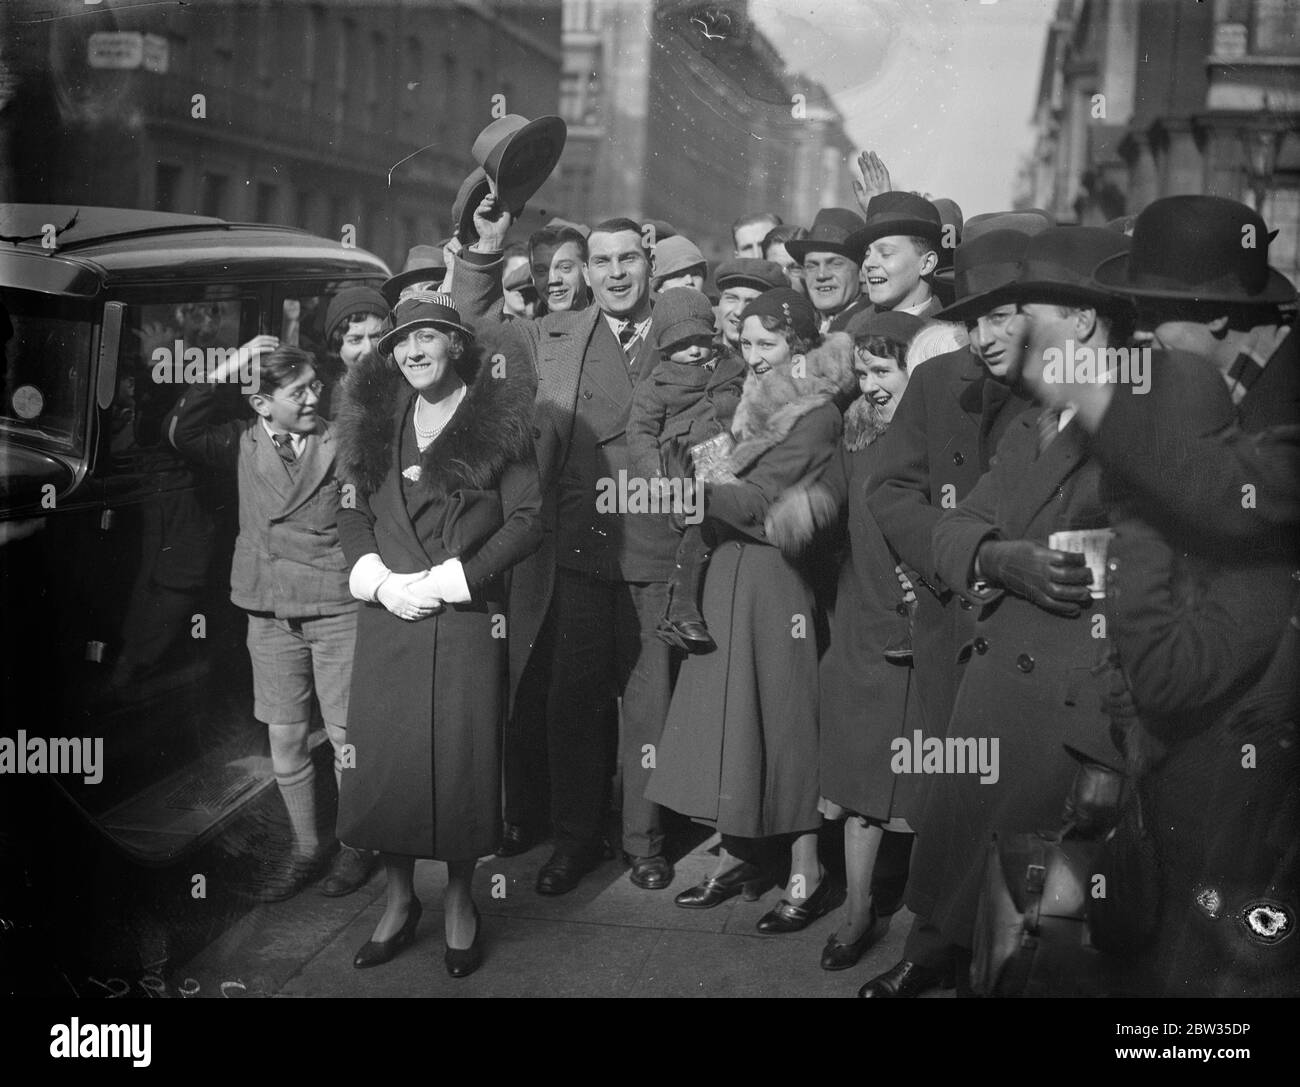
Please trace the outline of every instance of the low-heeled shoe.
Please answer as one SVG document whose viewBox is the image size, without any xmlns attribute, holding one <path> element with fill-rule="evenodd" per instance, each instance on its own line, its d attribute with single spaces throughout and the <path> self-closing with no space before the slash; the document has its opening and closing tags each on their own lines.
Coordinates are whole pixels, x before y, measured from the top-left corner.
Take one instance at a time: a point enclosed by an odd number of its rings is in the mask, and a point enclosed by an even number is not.
<svg viewBox="0 0 1300 1087">
<path fill-rule="evenodd" d="M 871 910 L 867 926 L 857 940 L 846 944 L 841 942 L 836 934 L 832 934 L 824 947 L 820 961 L 821 968 L 828 971 L 848 969 L 857 964 L 861 957 L 878 936 L 878 916 L 873 906 Z"/>
<path fill-rule="evenodd" d="M 846 888 L 827 873 L 823 878 L 816 891 L 800 906 L 783 899 L 757 922 L 757 930 L 766 934 L 782 934 L 802 930 L 818 918 L 838 907 L 846 897 Z"/>
<path fill-rule="evenodd" d="M 336 856 L 329 871 L 320 884 L 318 889 L 321 894 L 328 897 L 341 897 L 352 893 L 367 883 L 376 866 L 377 854 L 371 851 L 362 851 L 343 845 Z"/>
<path fill-rule="evenodd" d="M 599 865 L 601 857 L 594 849 L 579 853 L 562 851 L 557 849 L 539 871 L 536 883 L 536 892 L 543 895 L 557 896 L 567 893 L 575 888 L 583 876 L 593 870 Z"/>
<path fill-rule="evenodd" d="M 926 967 L 907 960 L 900 960 L 888 970 L 865 983 L 856 994 L 861 998 L 914 998 L 931 989 L 951 986 L 953 978 L 942 970 Z"/>
<path fill-rule="evenodd" d="M 654 890 L 668 889 L 674 877 L 674 868 L 664 855 L 658 854 L 647 857 L 632 857 L 625 853 L 624 859 L 631 867 L 629 878 L 633 884 L 643 889 Z"/>
<path fill-rule="evenodd" d="M 444 964 L 450 976 L 456 978 L 466 977 L 476 971 L 482 963 L 482 951 L 480 939 L 482 927 L 481 920 L 476 905 L 473 909 L 476 925 L 474 937 L 468 949 L 452 949 L 449 944 L 445 944 Z"/>
<path fill-rule="evenodd" d="M 400 951 L 413 941 L 416 929 L 422 913 L 422 906 L 418 899 L 413 898 L 409 907 L 406 919 L 396 933 L 387 939 L 380 941 L 370 940 L 358 950 L 353 961 L 354 967 L 360 969 L 381 965 L 388 962 Z"/>
<path fill-rule="evenodd" d="M 744 861 L 716 877 L 710 876 L 700 883 L 678 894 L 673 901 L 678 907 L 690 909 L 710 909 L 739 894 L 744 893 L 746 900 L 753 901 L 761 896 L 763 886 L 768 880 L 760 866 Z"/>
</svg>

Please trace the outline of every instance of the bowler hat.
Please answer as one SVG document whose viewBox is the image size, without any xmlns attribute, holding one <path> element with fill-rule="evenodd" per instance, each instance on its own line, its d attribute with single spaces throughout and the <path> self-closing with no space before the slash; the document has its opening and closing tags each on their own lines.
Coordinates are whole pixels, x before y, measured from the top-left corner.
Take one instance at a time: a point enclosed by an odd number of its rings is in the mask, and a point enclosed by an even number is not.
<svg viewBox="0 0 1300 1087">
<path fill-rule="evenodd" d="M 1018 301 L 1058 300 L 1067 304 L 1095 304 L 1121 301 L 1115 291 L 1096 284 L 1091 271 L 1107 258 L 1128 252 L 1131 240 L 1126 236 L 1101 227 L 1064 226 L 1049 229 L 1029 239 L 1017 276 L 1007 293 Z"/>
<path fill-rule="evenodd" d="M 931 322 L 911 314 L 903 313 L 896 310 L 877 311 L 873 310 L 864 310 L 854 315 L 843 330 L 855 339 L 868 336 L 882 336 L 907 345 L 919 330 Z"/>
<path fill-rule="evenodd" d="M 802 264 L 809 254 L 815 252 L 831 252 L 845 256 L 857 264 L 861 264 L 866 245 L 855 240 L 857 231 L 864 225 L 862 217 L 849 209 L 833 207 L 819 209 L 807 237 L 785 242 L 787 251 L 793 259 Z"/>
<path fill-rule="evenodd" d="M 760 293 L 746 305 L 741 315 L 742 322 L 751 316 L 762 316 L 773 317 L 805 340 L 814 341 L 818 340 L 818 315 L 812 304 L 805 295 L 787 286 L 783 286 Z"/>
<path fill-rule="evenodd" d="M 391 318 L 393 325 L 380 339 L 377 345 L 378 354 L 385 356 L 391 354 L 395 344 L 416 328 L 429 327 L 458 331 L 467 336 L 472 336 L 473 332 L 464 322 L 449 295 L 430 292 L 417 292 L 400 301 L 395 307 Z"/>
<path fill-rule="evenodd" d="M 1131 249 L 1098 263 L 1093 277 L 1101 288 L 1129 296 L 1230 304 L 1272 306 L 1294 301 L 1297 290 L 1281 273 L 1269 266 L 1267 252 L 1270 236 L 1264 220 L 1248 206 L 1222 197 L 1186 195 L 1157 199 L 1136 217 Z"/>
<path fill-rule="evenodd" d="M 748 287 L 762 292 L 781 287 L 787 287 L 789 282 L 781 266 L 774 262 L 753 258 L 735 258 L 720 265 L 715 274 L 715 283 L 720 290 L 725 290 L 730 287 Z"/>
<path fill-rule="evenodd" d="M 567 137 L 567 126 L 559 116 L 545 116 L 531 121 L 519 114 L 509 114 L 491 122 L 476 136 L 471 153 L 493 183 L 500 203 L 515 215 L 546 181 L 560 159 Z"/>
<path fill-rule="evenodd" d="M 888 191 L 873 197 L 868 204 L 865 224 L 854 233 L 851 240 L 860 247 L 864 254 L 871 243 L 883 237 L 904 235 L 923 237 L 939 248 L 943 232 L 943 221 L 939 211 L 930 201 L 913 193 L 900 191 Z"/>
<path fill-rule="evenodd" d="M 440 246 L 416 245 L 409 249 L 402 271 L 386 280 L 381 288 L 381 293 L 390 306 L 395 305 L 403 289 L 411 284 L 419 282 L 430 282 L 437 285 L 445 279 L 447 272 L 446 258 Z"/>
<path fill-rule="evenodd" d="M 339 292 L 331 299 L 325 314 L 324 329 L 326 343 L 336 327 L 353 314 L 362 313 L 385 319 L 389 316 L 390 305 L 382 293 L 372 287 L 349 287 Z"/>
<path fill-rule="evenodd" d="M 653 312 L 653 333 L 655 346 L 662 350 L 680 341 L 693 336 L 713 337 L 715 330 L 714 311 L 706 296 L 701 292 L 689 287 L 674 287 L 664 292 L 660 295 Z"/>
<path fill-rule="evenodd" d="M 452 227 L 454 236 L 460 240 L 463 245 L 468 245 L 477 240 L 479 235 L 473 223 L 474 212 L 492 189 L 486 173 L 482 167 L 476 167 L 461 184 L 454 202 L 452 212 Z"/>
<path fill-rule="evenodd" d="M 654 246 L 653 277 L 657 280 L 698 267 L 707 270 L 706 259 L 700 250 L 688 239 L 680 235 L 661 238 Z"/>
<path fill-rule="evenodd" d="M 934 315 L 936 320 L 959 321 L 977 318 L 1006 301 L 1008 289 L 1016 280 L 1031 236 L 1013 229 L 996 229 L 964 242 L 956 249 L 952 280 L 956 301 Z"/>
</svg>

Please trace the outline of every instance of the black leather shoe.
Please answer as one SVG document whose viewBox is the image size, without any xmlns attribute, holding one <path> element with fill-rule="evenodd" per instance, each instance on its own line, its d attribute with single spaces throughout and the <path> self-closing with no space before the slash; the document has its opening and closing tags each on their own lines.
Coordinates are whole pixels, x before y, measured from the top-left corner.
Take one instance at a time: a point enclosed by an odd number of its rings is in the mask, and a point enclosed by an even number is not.
<svg viewBox="0 0 1300 1087">
<path fill-rule="evenodd" d="M 901 960 L 888 970 L 865 983 L 856 994 L 861 998 L 914 998 L 931 989 L 952 986 L 952 978 L 943 971 L 922 966 L 908 960 Z"/>
<path fill-rule="evenodd" d="M 717 877 L 710 876 L 700 883 L 678 894 L 673 901 L 678 907 L 690 909 L 710 909 L 741 893 L 747 901 L 756 901 L 770 881 L 760 866 L 746 862 L 735 866 Z"/>
<path fill-rule="evenodd" d="M 342 845 L 329 871 L 319 886 L 320 894 L 329 897 L 341 897 L 352 893 L 367 883 L 376 866 L 377 854 L 371 851 L 361 851 Z"/>
<path fill-rule="evenodd" d="M 269 903 L 283 901 L 292 897 L 316 879 L 328 856 L 328 852 L 323 850 L 311 855 L 292 854 L 268 867 L 255 875 L 253 884 L 247 896 L 256 902 Z"/>
<path fill-rule="evenodd" d="M 873 905 L 866 928 L 857 940 L 847 944 L 840 942 L 836 934 L 832 934 L 823 950 L 820 961 L 821 968 L 828 971 L 834 971 L 846 969 L 856 965 L 866 950 L 875 941 L 879 934 L 878 916 Z"/>
<path fill-rule="evenodd" d="M 379 941 L 371 940 L 361 947 L 354 957 L 353 964 L 355 968 L 362 969 L 377 966 L 388 962 L 400 951 L 413 941 L 416 929 L 422 913 L 422 906 L 418 899 L 413 898 L 407 912 L 407 917 L 397 932 L 386 940 Z"/>
<path fill-rule="evenodd" d="M 452 949 L 449 944 L 445 944 L 444 964 L 449 975 L 455 978 L 465 977 L 476 971 L 482 963 L 482 952 L 480 940 L 481 930 L 481 921 L 476 905 L 473 909 L 476 925 L 473 939 L 468 949 Z"/>
<path fill-rule="evenodd" d="M 689 620 L 673 623 L 674 628 L 690 653 L 703 653 L 710 652 L 716 649 L 716 643 L 709 633 L 707 628 L 702 621 Z"/>
<path fill-rule="evenodd" d="M 671 863 L 661 854 L 645 857 L 632 857 L 625 853 L 624 861 L 631 866 L 630 879 L 633 884 L 643 889 L 652 890 L 668 889 L 674 877 L 674 869 Z"/>
<path fill-rule="evenodd" d="M 597 867 L 600 862 L 600 856 L 594 850 L 581 853 L 566 852 L 557 849 L 539 871 L 536 884 L 537 894 L 555 896 L 566 894 L 575 888 L 583 876 Z"/>
<path fill-rule="evenodd" d="M 541 836 L 531 832 L 521 824 L 506 823 L 503 828 L 500 846 L 496 852 L 497 856 L 506 857 L 515 856 L 529 851 L 542 840 Z"/>
<path fill-rule="evenodd" d="M 802 930 L 818 918 L 838 907 L 846 896 L 846 888 L 829 874 L 824 875 L 816 891 L 800 906 L 783 899 L 757 922 L 757 930 L 766 934 L 782 934 Z"/>
</svg>

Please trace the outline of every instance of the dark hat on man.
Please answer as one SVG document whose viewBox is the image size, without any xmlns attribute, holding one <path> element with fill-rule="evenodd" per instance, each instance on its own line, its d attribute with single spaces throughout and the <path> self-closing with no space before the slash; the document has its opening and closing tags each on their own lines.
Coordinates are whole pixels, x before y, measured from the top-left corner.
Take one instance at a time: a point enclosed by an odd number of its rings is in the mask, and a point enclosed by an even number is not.
<svg viewBox="0 0 1300 1087">
<path fill-rule="evenodd" d="M 413 283 L 426 282 L 441 284 L 447 273 L 446 258 L 441 246 L 421 245 L 410 247 L 402 271 L 385 281 L 379 291 L 390 306 L 395 305 L 402 290 Z"/>
<path fill-rule="evenodd" d="M 903 344 L 907 345 L 920 329 L 926 326 L 929 322 L 914 315 L 892 310 L 883 311 L 865 310 L 854 315 L 843 330 L 855 339 L 868 336 L 882 336 Z"/>
<path fill-rule="evenodd" d="M 1091 273 L 1104 260 L 1129 251 L 1130 239 L 1124 235 L 1099 227 L 1064 226 L 1050 229 L 1029 238 L 1016 280 L 1007 293 L 1018 301 L 1058 301 L 1062 304 L 1095 305 L 1122 301 L 1115 291 L 1098 285 Z"/>
<path fill-rule="evenodd" d="M 943 221 L 939 211 L 930 201 L 913 193 L 900 191 L 888 191 L 873 197 L 868 204 L 865 224 L 854 233 L 851 240 L 865 253 L 870 244 L 882 237 L 893 236 L 920 236 L 940 248 L 943 231 Z"/>
<path fill-rule="evenodd" d="M 474 213 L 491 190 L 491 185 L 485 172 L 482 167 L 476 167 L 461 184 L 454 202 L 452 212 L 452 227 L 454 236 L 460 240 L 463 245 L 469 245 L 478 239 L 479 235 L 473 224 Z"/>
<path fill-rule="evenodd" d="M 962 243 L 971 241 L 983 234 L 996 230 L 1013 230 L 1029 236 L 1038 234 L 1056 225 L 1054 220 L 1047 212 L 1036 209 L 1028 209 L 1021 211 L 1013 211 L 982 213 L 971 218 L 965 225 L 962 236 Z"/>
<path fill-rule="evenodd" d="M 934 315 L 936 320 L 961 321 L 977 318 L 1007 301 L 1009 288 L 1017 280 L 1031 235 L 1012 229 L 999 229 L 979 234 L 961 244 L 956 251 L 952 280 L 956 301 Z"/>
<path fill-rule="evenodd" d="M 964 222 L 962 210 L 956 202 L 948 198 L 936 198 L 932 203 L 941 216 L 942 227 L 937 271 L 943 271 L 952 269 L 955 249 L 963 239 Z M 946 244 L 949 238 L 953 239 L 951 245 Z"/>
<path fill-rule="evenodd" d="M 678 236 L 679 232 L 672 224 L 664 220 L 654 219 L 643 220 L 643 226 L 647 225 L 653 228 L 653 237 L 656 244 L 662 240 Z"/>
<path fill-rule="evenodd" d="M 762 292 L 776 288 L 789 286 L 789 281 L 780 265 L 773 262 L 755 258 L 734 258 L 721 264 L 714 275 L 715 283 L 720 291 L 733 287 L 748 287 Z"/>
<path fill-rule="evenodd" d="M 559 161 L 567 138 L 567 126 L 559 116 L 545 116 L 531 121 L 522 115 L 509 114 L 491 122 L 476 136 L 471 154 L 492 182 L 501 204 L 516 216 L 526 203 L 546 181 Z"/>
<path fill-rule="evenodd" d="M 534 289 L 535 285 L 533 280 L 529 263 L 525 260 L 522 264 L 517 264 L 509 274 L 503 274 L 502 285 L 504 291 L 517 290 L 527 290 Z"/>
<path fill-rule="evenodd" d="M 1220 197 L 1187 195 L 1157 199 L 1136 217 L 1131 249 L 1102 261 L 1095 269 L 1095 283 L 1103 289 L 1134 297 L 1245 305 L 1275 306 L 1295 301 L 1295 286 L 1268 263 L 1269 230 L 1259 214 L 1242 203 Z"/>
<path fill-rule="evenodd" d="M 656 347 L 661 350 L 692 336 L 713 336 L 715 332 L 715 318 L 713 308 L 706 296 L 701 292 L 689 287 L 674 287 L 660 294 L 653 311 L 652 331 Z"/>
<path fill-rule="evenodd" d="M 693 242 L 680 234 L 662 238 L 656 243 L 653 253 L 653 278 L 657 280 L 669 276 L 676 275 L 697 267 L 707 271 L 706 258 Z"/>
<path fill-rule="evenodd" d="M 856 234 L 863 226 L 863 217 L 848 209 L 832 207 L 819 209 L 806 238 L 791 240 L 785 243 L 787 251 L 794 260 L 802 264 L 806 257 L 812 252 L 828 252 L 840 254 L 860 265 L 867 246 L 855 240 Z"/>
<path fill-rule="evenodd" d="M 742 322 L 752 316 L 764 316 L 774 318 L 805 340 L 814 341 L 818 339 L 819 320 L 816 310 L 805 295 L 787 286 L 782 286 L 764 292 L 753 299 L 746 305 L 741 315 Z"/>
<path fill-rule="evenodd" d="M 354 314 L 364 314 L 386 319 L 390 312 L 390 305 L 382 293 L 372 287 L 361 286 L 348 288 L 336 293 L 326 309 L 324 325 L 324 335 L 327 343 L 338 325 Z"/>
<path fill-rule="evenodd" d="M 380 339 L 377 345 L 377 352 L 384 356 L 391 354 L 394 345 L 408 335 L 412 330 L 423 327 L 439 328 L 445 331 L 457 331 L 470 337 L 474 333 L 462 319 L 450 296 L 445 294 L 421 291 L 411 295 L 399 302 L 394 309 L 391 318 L 393 325 Z"/>
</svg>

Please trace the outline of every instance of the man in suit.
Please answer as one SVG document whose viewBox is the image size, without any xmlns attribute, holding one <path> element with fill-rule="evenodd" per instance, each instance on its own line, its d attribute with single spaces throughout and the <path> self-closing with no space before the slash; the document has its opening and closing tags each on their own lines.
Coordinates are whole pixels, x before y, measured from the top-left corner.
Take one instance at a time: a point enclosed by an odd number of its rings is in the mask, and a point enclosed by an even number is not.
<svg viewBox="0 0 1300 1087">
<path fill-rule="evenodd" d="M 890 190 L 875 196 L 869 203 L 865 225 L 850 237 L 851 244 L 863 250 L 862 269 L 867 299 L 876 311 L 895 310 L 925 319 L 933 317 L 943 307 L 932 291 L 931 278 L 938 267 L 942 249 L 944 226 L 938 209 L 929 201 L 912 193 Z"/>
<path fill-rule="evenodd" d="M 611 766 L 610 752 L 617 748 L 623 783 L 623 847 L 635 885 L 658 890 L 669 886 L 674 871 L 664 855 L 660 808 L 643 797 L 671 695 L 671 649 L 654 635 L 665 606 L 678 540 L 666 513 L 627 512 L 609 496 L 618 494 L 619 481 L 635 477 L 626 443 L 626 428 L 635 387 L 650 376 L 657 359 L 650 332 L 649 262 L 638 223 L 615 218 L 597 225 L 589 237 L 585 277 L 595 304 L 583 310 L 554 313 L 534 322 L 513 322 L 519 349 L 530 360 L 537 375 L 536 444 L 548 531 L 542 549 L 514 578 L 515 591 L 528 595 L 524 628 L 512 631 L 512 654 L 528 655 L 548 635 L 555 645 L 547 717 L 554 853 L 538 874 L 537 891 L 548 896 L 567 893 L 598 863 Z M 610 706 L 622 697 L 622 737 L 612 735 Z"/>
<path fill-rule="evenodd" d="M 918 694 L 927 735 L 945 734 L 959 675 L 957 652 L 973 627 L 973 605 L 933 576 L 932 533 L 941 513 L 964 499 L 988 468 L 993 451 L 1013 419 L 1030 406 L 1030 400 L 1007 384 L 1008 350 L 1016 308 L 1008 294 L 1031 236 L 1050 225 L 1045 218 L 1010 214 L 989 220 L 984 232 L 975 232 L 956 249 L 953 280 L 956 302 L 940 316 L 947 320 L 966 322 L 970 345 L 932 359 L 917 369 L 881 443 L 878 485 L 867 501 L 889 544 L 905 565 L 919 573 L 912 642 Z M 946 966 L 952 952 L 923 917 L 917 917 L 901 961 L 886 971 L 875 995 L 911 995 L 909 980 L 917 969 L 934 973 Z M 899 899 L 906 878 L 911 837 L 889 836 L 878 864 L 877 889 L 890 899 Z M 924 833 L 924 819 L 911 829 Z"/>
<path fill-rule="evenodd" d="M 854 315 L 870 308 L 870 300 L 861 294 L 860 269 L 866 246 L 853 238 L 863 225 L 863 219 L 852 210 L 841 208 L 824 208 L 819 210 L 807 238 L 789 240 L 786 245 L 787 253 L 802 266 L 808 295 L 819 315 L 819 331 L 824 334 L 844 330 Z"/>
</svg>

